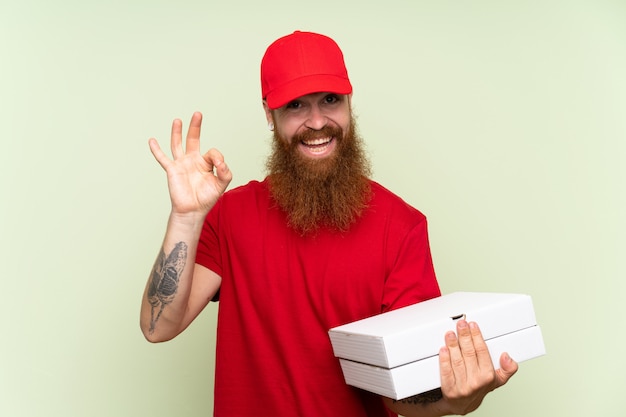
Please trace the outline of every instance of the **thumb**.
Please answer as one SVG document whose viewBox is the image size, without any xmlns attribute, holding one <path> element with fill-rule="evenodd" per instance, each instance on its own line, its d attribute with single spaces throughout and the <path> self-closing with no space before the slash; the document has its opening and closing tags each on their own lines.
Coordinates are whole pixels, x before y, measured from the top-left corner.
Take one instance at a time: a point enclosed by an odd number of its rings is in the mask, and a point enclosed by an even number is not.
<svg viewBox="0 0 626 417">
<path fill-rule="evenodd" d="M 496 370 L 496 374 L 495 389 L 507 383 L 510 378 L 517 372 L 518 368 L 518 363 L 511 358 L 507 353 L 503 353 L 500 358 L 500 369 Z"/>
</svg>

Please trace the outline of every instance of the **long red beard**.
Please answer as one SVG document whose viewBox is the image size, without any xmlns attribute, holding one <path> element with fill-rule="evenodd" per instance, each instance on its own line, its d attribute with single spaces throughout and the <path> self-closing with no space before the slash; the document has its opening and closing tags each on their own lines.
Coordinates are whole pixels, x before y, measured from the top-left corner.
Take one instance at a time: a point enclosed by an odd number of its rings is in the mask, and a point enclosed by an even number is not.
<svg viewBox="0 0 626 417">
<path fill-rule="evenodd" d="M 330 157 L 318 160 L 310 159 L 302 155 L 297 148 L 304 136 L 297 136 L 289 143 L 281 138 L 278 131 L 274 131 L 273 151 L 266 164 L 269 175 L 270 191 L 278 206 L 287 213 L 289 225 L 304 235 L 317 231 L 321 227 L 327 227 L 340 231 L 347 231 L 354 222 L 358 219 L 369 202 L 371 191 L 368 178 L 370 174 L 370 165 L 364 153 L 361 139 L 356 133 L 355 122 L 352 118 L 349 131 L 344 135 L 341 129 L 328 126 L 321 131 L 314 132 L 319 137 L 334 137 L 337 142 L 335 152 Z"/>
</svg>

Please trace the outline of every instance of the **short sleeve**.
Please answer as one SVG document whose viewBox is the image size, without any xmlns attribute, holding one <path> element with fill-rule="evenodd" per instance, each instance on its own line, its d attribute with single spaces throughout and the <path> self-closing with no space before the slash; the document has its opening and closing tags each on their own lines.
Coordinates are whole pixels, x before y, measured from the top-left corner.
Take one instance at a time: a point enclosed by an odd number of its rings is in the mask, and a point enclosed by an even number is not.
<svg viewBox="0 0 626 417">
<path fill-rule="evenodd" d="M 196 258 L 197 263 L 211 270 L 222 277 L 222 260 L 220 248 L 219 234 L 220 222 L 220 216 L 222 201 L 221 198 L 208 214 L 205 220 L 198 244 Z"/>
<path fill-rule="evenodd" d="M 382 312 L 389 311 L 440 296 L 441 292 L 435 274 L 429 242 L 427 227 L 427 221 L 425 216 L 407 232 L 402 241 L 396 257 L 385 283 L 384 293 L 381 307 Z"/>
</svg>

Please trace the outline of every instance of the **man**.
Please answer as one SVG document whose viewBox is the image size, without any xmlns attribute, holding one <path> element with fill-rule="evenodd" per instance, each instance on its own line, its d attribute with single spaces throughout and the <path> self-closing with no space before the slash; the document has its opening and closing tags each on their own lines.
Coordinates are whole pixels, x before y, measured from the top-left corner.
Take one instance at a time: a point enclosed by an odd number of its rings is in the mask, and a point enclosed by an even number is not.
<svg viewBox="0 0 626 417">
<path fill-rule="evenodd" d="M 397 402 L 346 385 L 326 333 L 332 327 L 432 298 L 440 295 L 431 260 L 425 216 L 368 177 L 369 169 L 351 111 L 352 89 L 341 50 L 333 40 L 320 34 L 298 31 L 281 38 L 268 47 L 261 64 L 262 99 L 269 128 L 274 131 L 273 152 L 267 163 L 268 177 L 224 193 L 232 177 L 222 155 L 215 148 L 201 155 L 199 149 L 201 114 L 193 114 L 183 150 L 181 121 L 174 120 L 171 138 L 172 159 L 165 156 L 154 138 L 149 141 L 152 152 L 167 174 L 172 207 L 164 242 L 146 287 L 141 309 L 141 327 L 148 341 L 166 341 L 181 333 L 210 301 L 219 298 L 215 386 L 215 416 L 383 416 L 396 414 L 422 416 L 464 414 L 476 409 L 488 392 L 504 384 L 517 371 L 517 364 L 505 354 L 501 359 L 501 369 L 495 372 L 477 324 L 460 321 L 457 332 L 446 333 L 440 355 L 442 386 L 439 396 L 420 396 Z"/>
</svg>

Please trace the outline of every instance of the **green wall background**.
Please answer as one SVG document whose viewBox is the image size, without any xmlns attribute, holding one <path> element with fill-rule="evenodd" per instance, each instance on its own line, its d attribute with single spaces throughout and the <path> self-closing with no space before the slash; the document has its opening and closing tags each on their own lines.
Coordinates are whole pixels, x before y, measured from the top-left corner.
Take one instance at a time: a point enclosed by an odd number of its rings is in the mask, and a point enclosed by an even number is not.
<svg viewBox="0 0 626 417">
<path fill-rule="evenodd" d="M 374 177 L 428 215 L 433 252 L 442 290 L 523 292 L 532 295 L 549 354 L 524 364 L 509 385 L 488 397 L 475 416 L 622 416 L 626 410 L 624 344 L 626 124 L 626 4 L 623 0 L 517 1 L 273 1 L 86 1 L 0 0 L 0 192 L 1 198 L 0 417 L 108 416 L 206 416 L 212 413 L 212 374 L 216 305 L 210 306 L 185 334 L 168 344 L 152 345 L 144 341 L 137 323 L 142 289 L 163 235 L 169 204 L 164 174 L 149 152 L 146 139 L 154 135 L 167 147 L 171 120 L 178 116 L 187 122 L 195 109 L 204 112 L 203 148 L 219 147 L 235 174 L 233 186 L 261 176 L 270 141 L 260 103 L 258 68 L 264 48 L 276 38 L 299 28 L 333 35 L 344 50 L 355 89 L 353 101 L 374 167 Z"/>
</svg>

